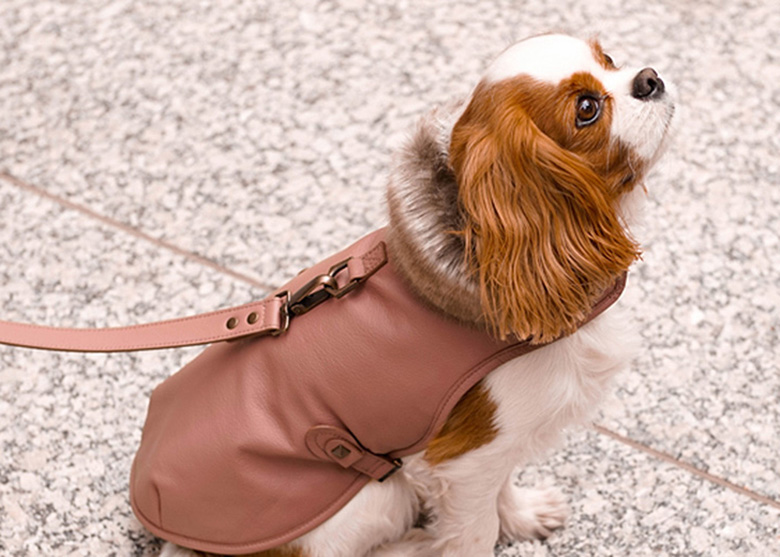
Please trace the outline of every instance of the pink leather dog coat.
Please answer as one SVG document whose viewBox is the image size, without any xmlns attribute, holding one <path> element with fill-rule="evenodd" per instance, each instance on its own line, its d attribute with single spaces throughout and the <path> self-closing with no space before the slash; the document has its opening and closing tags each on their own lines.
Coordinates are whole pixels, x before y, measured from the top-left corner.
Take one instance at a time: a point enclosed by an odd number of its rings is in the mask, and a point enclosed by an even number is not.
<svg viewBox="0 0 780 557">
<path fill-rule="evenodd" d="M 409 290 L 389 261 L 359 288 L 340 299 L 323 303 L 310 313 L 295 317 L 288 331 L 277 337 L 255 337 L 214 344 L 188 365 L 157 387 L 152 395 L 141 444 L 134 461 L 131 478 L 131 501 L 137 517 L 153 533 L 183 546 L 204 551 L 232 554 L 250 553 L 278 546 L 311 530 L 344 506 L 367 482 L 387 476 L 401 464 L 395 459 L 420 451 L 438 433 L 451 409 L 468 389 L 500 364 L 537 347 L 522 342 L 506 343 L 447 319 L 423 305 Z M 293 291 L 346 257 L 379 249 L 384 257 L 383 230 L 376 231 L 338 254 L 302 273 L 283 288 Z M 622 281 L 594 308 L 594 316 L 620 296 Z"/>
</svg>

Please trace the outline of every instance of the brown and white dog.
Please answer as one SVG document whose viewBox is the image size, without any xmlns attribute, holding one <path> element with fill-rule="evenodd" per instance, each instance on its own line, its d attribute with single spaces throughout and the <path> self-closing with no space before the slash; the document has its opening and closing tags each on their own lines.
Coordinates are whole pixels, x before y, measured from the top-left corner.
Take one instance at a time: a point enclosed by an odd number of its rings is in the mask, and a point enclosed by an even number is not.
<svg viewBox="0 0 780 557">
<path fill-rule="evenodd" d="M 408 281 L 429 304 L 462 321 L 490 329 L 498 337 L 532 338 L 539 343 L 564 338 L 497 367 L 458 403 L 443 429 L 425 451 L 406 459 L 404 469 L 383 483 L 371 482 L 339 512 L 317 528 L 283 547 L 258 554 L 267 557 L 436 556 L 489 557 L 497 541 L 542 538 L 563 524 L 568 510 L 560 493 L 553 489 L 521 489 L 513 484 L 513 470 L 551 447 L 565 426 L 587 419 L 604 395 L 611 378 L 631 360 L 636 343 L 622 308 L 615 306 L 578 329 L 597 297 L 635 262 L 641 250 L 628 229 L 637 200 L 644 195 L 643 178 L 664 149 L 674 111 L 673 93 L 653 68 L 617 67 L 596 41 L 586 42 L 562 35 L 542 35 L 525 40 L 508 48 L 489 68 L 467 102 L 436 111 L 424 119 L 400 156 L 389 186 L 390 227 L 387 238 L 391 254 Z M 164 557 L 196 555 L 169 543 L 161 552 Z"/>
</svg>

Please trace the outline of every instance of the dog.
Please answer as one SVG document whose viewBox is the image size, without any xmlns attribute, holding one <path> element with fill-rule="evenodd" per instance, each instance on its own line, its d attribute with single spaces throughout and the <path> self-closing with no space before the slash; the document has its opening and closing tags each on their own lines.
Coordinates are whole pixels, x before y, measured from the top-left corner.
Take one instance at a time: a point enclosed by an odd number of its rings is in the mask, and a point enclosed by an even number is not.
<svg viewBox="0 0 780 557">
<path fill-rule="evenodd" d="M 558 489 L 522 489 L 513 483 L 514 468 L 542 455 L 555 443 L 564 427 L 587 420 L 604 396 L 611 379 L 632 359 L 638 345 L 624 308 L 613 306 L 583 326 L 598 297 L 627 271 L 641 251 L 629 228 L 645 192 L 644 177 L 668 146 L 675 109 L 674 88 L 651 67 L 618 67 L 597 40 L 586 41 L 551 33 L 519 41 L 497 57 L 466 101 L 449 105 L 426 115 L 397 157 L 388 188 L 389 224 L 386 241 L 390 256 L 412 290 L 428 306 L 468 327 L 483 330 L 498 339 L 529 339 L 538 349 L 499 365 L 459 400 L 443 427 L 425 449 L 405 459 L 403 468 L 383 482 L 370 482 L 332 517 L 289 543 L 253 555 L 260 557 L 492 557 L 497 541 L 545 538 L 567 520 L 567 506 Z M 188 557 L 202 554 L 167 542 L 160 557 Z"/>
</svg>

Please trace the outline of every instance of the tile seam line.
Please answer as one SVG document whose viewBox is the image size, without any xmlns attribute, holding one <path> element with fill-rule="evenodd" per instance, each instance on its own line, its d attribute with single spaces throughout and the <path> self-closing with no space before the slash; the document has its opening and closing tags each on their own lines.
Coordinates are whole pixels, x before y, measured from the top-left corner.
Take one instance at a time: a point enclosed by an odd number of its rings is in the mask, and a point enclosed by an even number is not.
<svg viewBox="0 0 780 557">
<path fill-rule="evenodd" d="M 710 482 L 760 503 L 780 510 L 780 502 L 707 472 L 656 449 L 617 433 L 603 426 L 596 424 L 590 426 L 598 433 L 609 437 L 618 442 L 670 464 L 704 480 Z"/>
<path fill-rule="evenodd" d="M 93 210 L 55 194 L 46 191 L 30 184 L 5 172 L 0 172 L 0 179 L 14 186 L 50 201 L 54 202 L 67 209 L 72 210 L 110 227 L 121 231 L 141 240 L 176 254 L 220 273 L 270 292 L 276 289 L 249 276 L 220 265 L 209 259 L 186 250 L 175 245 L 150 235 L 136 228 L 101 214 Z"/>
</svg>

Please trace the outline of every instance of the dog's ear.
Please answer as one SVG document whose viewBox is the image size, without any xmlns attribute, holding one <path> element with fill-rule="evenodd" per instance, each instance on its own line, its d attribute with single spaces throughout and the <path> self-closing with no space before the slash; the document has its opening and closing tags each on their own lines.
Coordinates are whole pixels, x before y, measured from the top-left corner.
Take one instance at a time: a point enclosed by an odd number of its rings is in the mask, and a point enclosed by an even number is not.
<svg viewBox="0 0 780 557">
<path fill-rule="evenodd" d="M 605 183 L 583 158 L 564 149 L 542 132 L 519 106 L 510 103 L 476 102 L 476 96 L 453 128 L 450 147 L 450 162 L 458 183 L 459 201 L 464 223 L 463 234 L 468 265 L 479 281 L 484 319 L 499 337 L 532 338 L 533 342 L 547 342 L 574 331 L 587 315 L 597 298 L 639 255 L 638 247 L 623 227 Z"/>
</svg>

